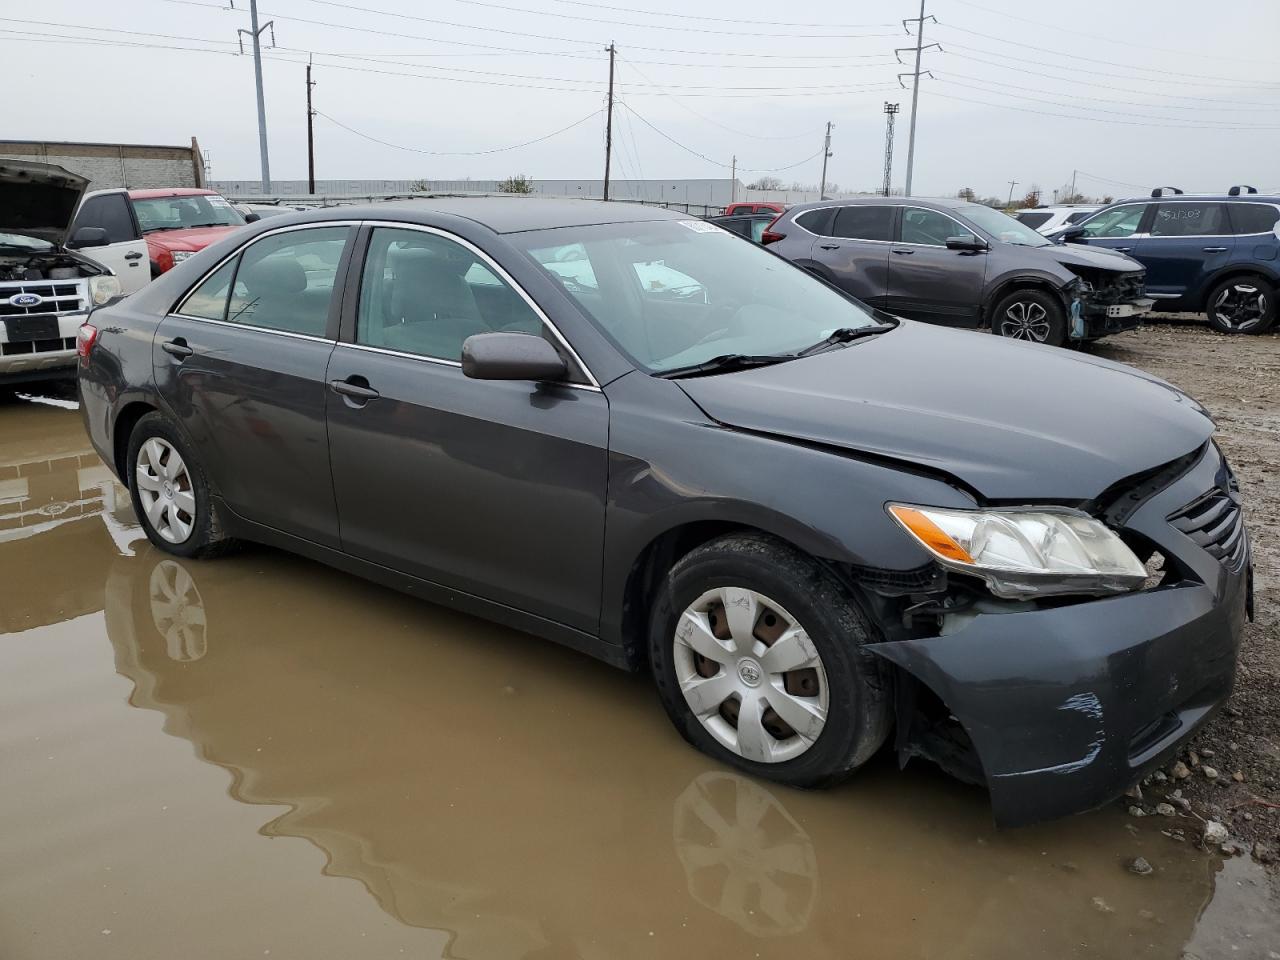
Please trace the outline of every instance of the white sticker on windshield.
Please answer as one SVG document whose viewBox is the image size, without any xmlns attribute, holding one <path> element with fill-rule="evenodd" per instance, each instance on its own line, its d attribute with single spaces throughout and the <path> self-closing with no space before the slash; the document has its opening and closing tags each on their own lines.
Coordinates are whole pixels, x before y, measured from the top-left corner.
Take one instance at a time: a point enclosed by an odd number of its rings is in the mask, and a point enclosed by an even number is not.
<svg viewBox="0 0 1280 960">
<path fill-rule="evenodd" d="M 724 232 L 721 228 L 713 224 L 699 220 L 683 220 L 678 223 L 695 232 L 701 233 Z"/>
<path fill-rule="evenodd" d="M 225 198 L 219 195 L 206 195 L 206 198 L 209 204 L 214 207 L 229 207 L 232 205 Z"/>
</svg>

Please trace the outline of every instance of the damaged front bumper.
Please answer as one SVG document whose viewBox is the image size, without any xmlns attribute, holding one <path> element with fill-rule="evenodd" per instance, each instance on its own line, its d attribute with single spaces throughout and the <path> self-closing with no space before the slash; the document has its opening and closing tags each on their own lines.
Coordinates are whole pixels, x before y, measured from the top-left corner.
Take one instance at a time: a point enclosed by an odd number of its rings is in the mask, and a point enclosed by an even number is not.
<svg viewBox="0 0 1280 960">
<path fill-rule="evenodd" d="M 1071 302 L 1069 333 L 1072 339 L 1081 340 L 1093 339 L 1135 328 L 1140 325 L 1143 317 L 1152 310 L 1155 302 L 1152 298 L 1142 297 L 1119 303 L 1104 303 L 1085 297 L 1078 297 Z"/>
<path fill-rule="evenodd" d="M 1173 582 L 1148 591 L 1025 612 L 976 615 L 956 632 L 941 636 L 879 643 L 866 648 L 898 666 L 933 691 L 966 732 L 979 760 L 998 826 L 1018 826 L 1088 810 L 1108 802 L 1175 752 L 1227 698 L 1232 688 L 1239 639 L 1251 602 L 1251 567 L 1247 540 L 1227 561 L 1216 558 L 1170 523 L 1170 517 L 1221 484 L 1225 466 L 1211 444 L 1199 464 L 1181 479 L 1140 507 L 1125 524 L 1157 546 L 1178 573 Z"/>
</svg>

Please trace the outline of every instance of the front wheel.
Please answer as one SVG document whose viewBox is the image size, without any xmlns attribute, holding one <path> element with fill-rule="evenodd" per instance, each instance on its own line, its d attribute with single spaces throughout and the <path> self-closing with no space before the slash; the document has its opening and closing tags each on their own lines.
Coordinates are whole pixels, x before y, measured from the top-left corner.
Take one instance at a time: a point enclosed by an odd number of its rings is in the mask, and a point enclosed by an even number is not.
<svg viewBox="0 0 1280 960">
<path fill-rule="evenodd" d="M 1231 334 L 1257 334 L 1265 332 L 1273 325 L 1276 313 L 1275 293 L 1271 285 L 1261 277 L 1245 276 L 1222 281 L 1211 289 L 1206 299 L 1206 312 L 1210 325 L 1219 332 Z"/>
<path fill-rule="evenodd" d="M 183 557 L 203 557 L 212 555 L 231 545 L 232 541 L 223 534 L 204 471 L 185 440 L 162 414 L 155 411 L 138 420 L 130 439 L 127 456 L 129 474 L 127 480 L 135 512 L 149 540 L 163 551 Z"/>
<path fill-rule="evenodd" d="M 864 648 L 874 632 L 844 588 L 817 563 L 782 542 L 763 535 L 742 534 L 720 538 L 690 552 L 672 568 L 654 604 L 650 624 L 650 662 L 659 694 L 674 725 L 693 746 L 739 769 L 797 787 L 823 786 L 843 778 L 869 759 L 887 737 L 891 718 L 886 671 Z"/>
<path fill-rule="evenodd" d="M 1028 288 L 1015 291 L 1005 296 L 996 304 L 991 316 L 991 331 L 1000 336 L 1057 346 L 1061 346 L 1066 341 L 1066 317 L 1062 304 L 1053 295 L 1041 290 Z"/>
</svg>

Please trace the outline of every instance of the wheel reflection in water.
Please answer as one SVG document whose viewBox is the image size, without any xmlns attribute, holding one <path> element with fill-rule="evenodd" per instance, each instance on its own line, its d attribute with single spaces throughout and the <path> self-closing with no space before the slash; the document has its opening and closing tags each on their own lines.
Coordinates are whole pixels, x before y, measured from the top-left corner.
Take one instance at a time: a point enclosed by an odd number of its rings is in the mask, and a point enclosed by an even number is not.
<svg viewBox="0 0 1280 960">
<path fill-rule="evenodd" d="M 167 655 L 173 660 L 181 662 L 197 661 L 207 653 L 207 621 L 203 600 L 193 578 L 184 566 L 174 559 L 164 559 L 155 565 L 150 573 L 148 594 L 153 621 L 156 629 L 165 642 Z"/>
</svg>

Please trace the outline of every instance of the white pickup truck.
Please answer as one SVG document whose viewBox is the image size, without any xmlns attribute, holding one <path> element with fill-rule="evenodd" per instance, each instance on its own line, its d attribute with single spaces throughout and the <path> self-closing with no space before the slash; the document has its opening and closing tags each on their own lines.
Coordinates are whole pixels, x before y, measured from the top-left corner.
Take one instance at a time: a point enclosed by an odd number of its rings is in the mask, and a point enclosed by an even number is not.
<svg viewBox="0 0 1280 960">
<path fill-rule="evenodd" d="M 108 266 L 66 248 L 70 226 L 88 181 L 54 164 L 0 158 L 0 390 L 16 383 L 50 379 L 75 373 L 77 331 L 90 310 L 125 294 L 119 279 Z M 100 228 L 84 227 L 77 230 L 77 248 L 90 249 L 107 245 L 106 231 Z"/>
</svg>

